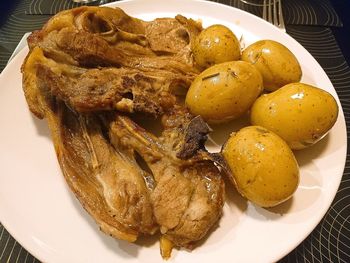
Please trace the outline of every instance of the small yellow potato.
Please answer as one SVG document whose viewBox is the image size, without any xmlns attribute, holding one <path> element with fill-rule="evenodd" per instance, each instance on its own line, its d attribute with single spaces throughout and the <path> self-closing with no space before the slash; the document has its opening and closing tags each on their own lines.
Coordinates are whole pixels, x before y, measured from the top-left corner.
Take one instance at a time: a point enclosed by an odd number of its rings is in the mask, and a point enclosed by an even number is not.
<svg viewBox="0 0 350 263">
<path fill-rule="evenodd" d="M 289 199 L 297 189 L 299 182 L 299 167 L 293 153 L 286 143 L 278 136 L 272 132 L 260 126 L 249 126 L 240 130 L 236 133 L 232 133 L 222 150 L 222 154 L 231 171 L 231 179 L 240 194 L 261 207 L 273 207 Z"/>
<path fill-rule="evenodd" d="M 201 32 L 194 42 L 192 49 L 195 61 L 199 66 L 203 68 L 207 68 L 215 64 L 218 64 L 223 62 L 239 60 L 241 55 L 240 43 L 237 38 L 232 31 L 228 28 L 222 25 L 212 25 Z"/>
<path fill-rule="evenodd" d="M 272 40 L 262 40 L 254 43 L 247 47 L 242 53 L 242 60 L 249 62 L 255 65 L 263 76 L 264 86 L 265 90 L 270 91 L 274 91 L 287 84 L 300 81 L 301 79 L 302 73 L 300 65 L 297 59 L 291 51 L 286 47 L 280 43 Z"/>
<path fill-rule="evenodd" d="M 251 109 L 251 123 L 254 125 L 260 125 L 274 132 L 287 142 L 291 149 L 296 150 L 305 148 L 312 145 L 321 139 L 330 130 L 337 120 L 338 112 L 338 106 L 336 101 L 331 94 L 323 90 L 313 86 L 301 83 L 293 83 L 287 85 L 272 93 L 263 95 L 256 100 Z"/>
<path fill-rule="evenodd" d="M 231 120 L 239 117 L 248 111 L 248 110 L 262 91 L 262 77 L 255 67 L 249 63 L 241 61 L 232 61 L 215 65 L 207 69 L 197 76 L 191 85 L 187 93 L 185 103 L 193 115 L 200 115 L 209 123 L 219 123 Z"/>
</svg>

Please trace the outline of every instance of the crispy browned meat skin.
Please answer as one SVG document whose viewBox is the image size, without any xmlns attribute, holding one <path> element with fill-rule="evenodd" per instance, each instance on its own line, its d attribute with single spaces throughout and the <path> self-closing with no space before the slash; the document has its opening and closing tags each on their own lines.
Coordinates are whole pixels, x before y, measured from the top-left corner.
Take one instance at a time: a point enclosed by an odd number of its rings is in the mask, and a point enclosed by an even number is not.
<svg viewBox="0 0 350 263">
<path fill-rule="evenodd" d="M 186 160 L 182 160 L 176 157 L 177 150 L 182 148 L 184 136 L 183 134 L 190 125 L 190 115 L 175 110 L 163 118 L 165 130 L 160 138 L 155 137 L 124 116 L 117 115 L 115 119 L 111 124 L 111 135 L 119 144 L 137 151 L 147 163 L 153 174 L 156 184 L 155 188 L 151 195 L 155 217 L 162 233 L 166 235 L 172 242 L 178 246 L 188 247 L 192 243 L 202 238 L 208 231 L 220 218 L 224 201 L 224 184 L 217 167 L 209 160 L 199 153 L 191 158 Z"/>
</svg>

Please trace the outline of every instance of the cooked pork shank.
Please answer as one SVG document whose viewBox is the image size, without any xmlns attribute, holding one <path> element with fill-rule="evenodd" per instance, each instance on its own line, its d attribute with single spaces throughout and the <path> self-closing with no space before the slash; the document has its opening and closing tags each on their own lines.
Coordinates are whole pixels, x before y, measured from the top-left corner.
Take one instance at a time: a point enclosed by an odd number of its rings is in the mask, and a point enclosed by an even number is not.
<svg viewBox="0 0 350 263">
<path fill-rule="evenodd" d="M 192 59 L 190 47 L 193 40 L 202 29 L 198 23 L 179 15 L 175 19 L 167 18 L 147 22 L 128 16 L 121 9 L 83 7 L 58 13 L 41 30 L 32 34 L 29 39 L 30 52 L 22 66 L 24 91 L 29 108 L 37 117 L 47 119 L 62 172 L 70 188 L 82 205 L 98 224 L 102 231 L 116 238 L 134 242 L 140 234 L 151 235 L 159 230 L 167 240 L 180 247 L 188 247 L 205 236 L 220 218 L 224 201 L 224 184 L 219 170 L 203 147 L 209 128 L 200 117 L 194 117 L 176 102 L 175 90 L 180 86 L 187 87 L 198 73 Z M 128 113 L 139 112 L 162 118 L 163 130 L 161 136 L 157 137 L 136 124 Z M 140 165 L 138 158 L 143 158 L 149 169 Z"/>
<path fill-rule="evenodd" d="M 199 122 L 183 109 L 175 110 L 163 117 L 164 131 L 160 137 L 156 137 L 139 126 L 128 117 L 113 113 L 106 117 L 105 114 L 78 114 L 72 111 L 62 102 L 57 102 L 54 98 L 47 97 L 42 100 L 47 102 L 46 115 L 52 135 L 58 159 L 66 181 L 82 205 L 91 215 L 100 227 L 102 231 L 116 238 L 123 239 L 129 241 L 135 241 L 140 234 L 153 234 L 159 226 L 162 233 L 178 247 L 190 247 L 196 241 L 200 240 L 218 221 L 221 215 L 224 201 L 224 184 L 219 169 L 215 166 L 207 152 L 201 150 L 197 147 L 189 146 L 190 158 L 184 160 L 177 157 L 178 153 L 187 150 L 187 144 L 199 145 L 206 133 L 206 127 L 191 124 Z M 140 167 L 136 160 L 136 153 L 142 157 L 152 172 L 151 174 Z M 186 141 L 189 133 L 199 135 L 190 142 Z"/>
<path fill-rule="evenodd" d="M 185 151 L 188 146 L 190 151 L 194 148 L 184 143 L 188 133 L 197 134 L 197 141 L 202 140 L 201 136 L 205 136 L 206 124 L 201 122 L 203 126 L 190 124 L 193 122 L 198 123 L 198 119 L 192 119 L 193 117 L 183 109 L 175 109 L 163 117 L 164 130 L 161 136 L 157 138 L 124 116 L 118 114 L 110 126 L 110 135 L 112 142 L 127 148 L 133 149 L 145 160 L 153 174 L 156 183 L 151 195 L 155 218 L 160 227 L 160 231 L 177 246 L 188 247 L 194 242 L 202 238 L 221 216 L 224 199 L 224 184 L 218 169 L 210 159 L 205 152 L 198 151 L 190 158 L 184 160 L 177 157 L 179 152 Z"/>
</svg>

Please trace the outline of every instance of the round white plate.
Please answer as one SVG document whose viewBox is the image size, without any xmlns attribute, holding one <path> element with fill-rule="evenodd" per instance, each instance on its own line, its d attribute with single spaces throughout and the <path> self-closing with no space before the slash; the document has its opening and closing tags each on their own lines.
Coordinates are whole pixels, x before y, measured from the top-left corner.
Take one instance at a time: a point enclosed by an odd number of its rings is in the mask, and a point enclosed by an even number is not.
<svg viewBox="0 0 350 263">
<path fill-rule="evenodd" d="M 45 120 L 37 120 L 28 110 L 22 90 L 20 67 L 28 51 L 27 47 L 19 53 L 4 70 L 0 77 L 0 169 L 0 220 L 9 232 L 28 250 L 39 259 L 45 262 L 163 262 L 160 255 L 158 241 L 154 238 L 143 238 L 135 244 L 115 240 L 99 231 L 95 223 L 83 209 L 68 188 L 60 171 Z M 266 210 L 255 206 L 238 196 L 231 186 L 227 186 L 229 193 L 224 209 L 224 214 L 217 227 L 194 251 L 174 250 L 170 262 L 270 262 L 278 260 L 296 247 L 315 227 L 327 211 L 337 191 L 343 172 L 346 155 L 346 131 L 343 113 L 341 107 L 338 120 L 328 136 L 311 148 L 296 153 L 301 170 L 301 183 L 293 198 L 286 203 L 274 209 Z M 260 39 L 272 39 L 283 43 L 296 55 L 302 66 L 304 82 L 315 85 L 328 91 L 339 100 L 331 83 L 324 71 L 310 54 L 299 44 L 289 36 L 261 19 L 240 10 L 211 2 L 188 0 L 149 0 L 117 2 L 111 6 L 120 6 L 129 14 L 146 20 L 158 17 L 174 17 L 178 12 L 188 17 L 202 20 L 204 26 L 216 23 L 224 24 L 232 29 L 239 38 L 242 34 L 246 45 Z M 213 137 L 217 142 L 221 142 L 226 138 L 214 132 Z"/>
</svg>

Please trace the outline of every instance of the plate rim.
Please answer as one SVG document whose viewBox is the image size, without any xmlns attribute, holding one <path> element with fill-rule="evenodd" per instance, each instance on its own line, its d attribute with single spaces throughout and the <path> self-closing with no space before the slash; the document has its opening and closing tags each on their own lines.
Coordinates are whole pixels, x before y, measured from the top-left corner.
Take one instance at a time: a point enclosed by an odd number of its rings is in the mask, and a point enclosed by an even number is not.
<svg viewBox="0 0 350 263">
<path fill-rule="evenodd" d="M 11 223 L 6 221 L 6 216 L 2 215 L 1 209 L 0 212 L 0 220 L 2 224 L 15 240 L 19 243 L 28 251 L 34 256 L 39 259 L 43 261 L 48 261 L 48 259 L 41 256 L 45 253 L 39 254 L 40 247 L 39 249 L 32 247 L 26 245 L 27 243 L 23 245 L 23 242 L 17 241 L 19 240 L 18 235 L 14 227 L 11 227 Z M 329 202 L 330 204 L 328 207 L 320 217 L 317 223 L 314 227 L 309 229 L 310 231 L 304 235 L 304 238 L 292 249 L 287 251 L 282 255 L 277 258 L 277 260 L 281 258 L 286 255 L 298 246 L 315 228 L 324 217 L 329 208 L 330 208 L 333 201 L 339 188 L 344 171 L 345 166 L 346 162 L 347 142 L 346 129 L 346 124 L 345 126 L 345 153 L 343 156 L 342 172 L 343 171 L 332 198 Z M 299 43 L 295 39 L 288 35 L 288 37 L 299 45 L 311 56 L 314 61 L 321 69 L 331 85 L 335 93 L 338 104 L 340 106 L 339 109 L 338 121 L 339 121 L 345 124 L 345 116 L 337 93 L 331 81 L 326 73 L 313 56 Z M 207 4 L 212 5 L 219 5 L 225 8 L 229 8 L 234 9 L 238 12 L 244 13 L 244 16 L 248 15 L 254 17 L 254 19 L 258 18 L 265 23 L 272 27 L 269 23 L 262 19 L 252 14 L 240 9 L 220 3 L 208 1 L 200 0 L 187 0 L 188 1 Z M 17 62 L 22 55 L 23 57 L 23 53 L 28 52 L 28 48 L 23 48 L 5 68 L 2 72 L 0 76 L 0 80 L 12 66 L 14 64 L 22 62 Z M 112 7 L 117 6 L 120 4 L 134 2 L 139 2 L 136 0 L 125 0 L 123 1 L 115 2 L 107 4 L 106 6 L 110 6 Z M 163 2 L 160 0 L 150 0 L 150 2 Z M 176 0 L 179 2 L 185 3 L 184 0 Z M 173 0 L 169 2 L 175 2 Z M 276 258 L 273 259 L 276 260 Z"/>
</svg>

